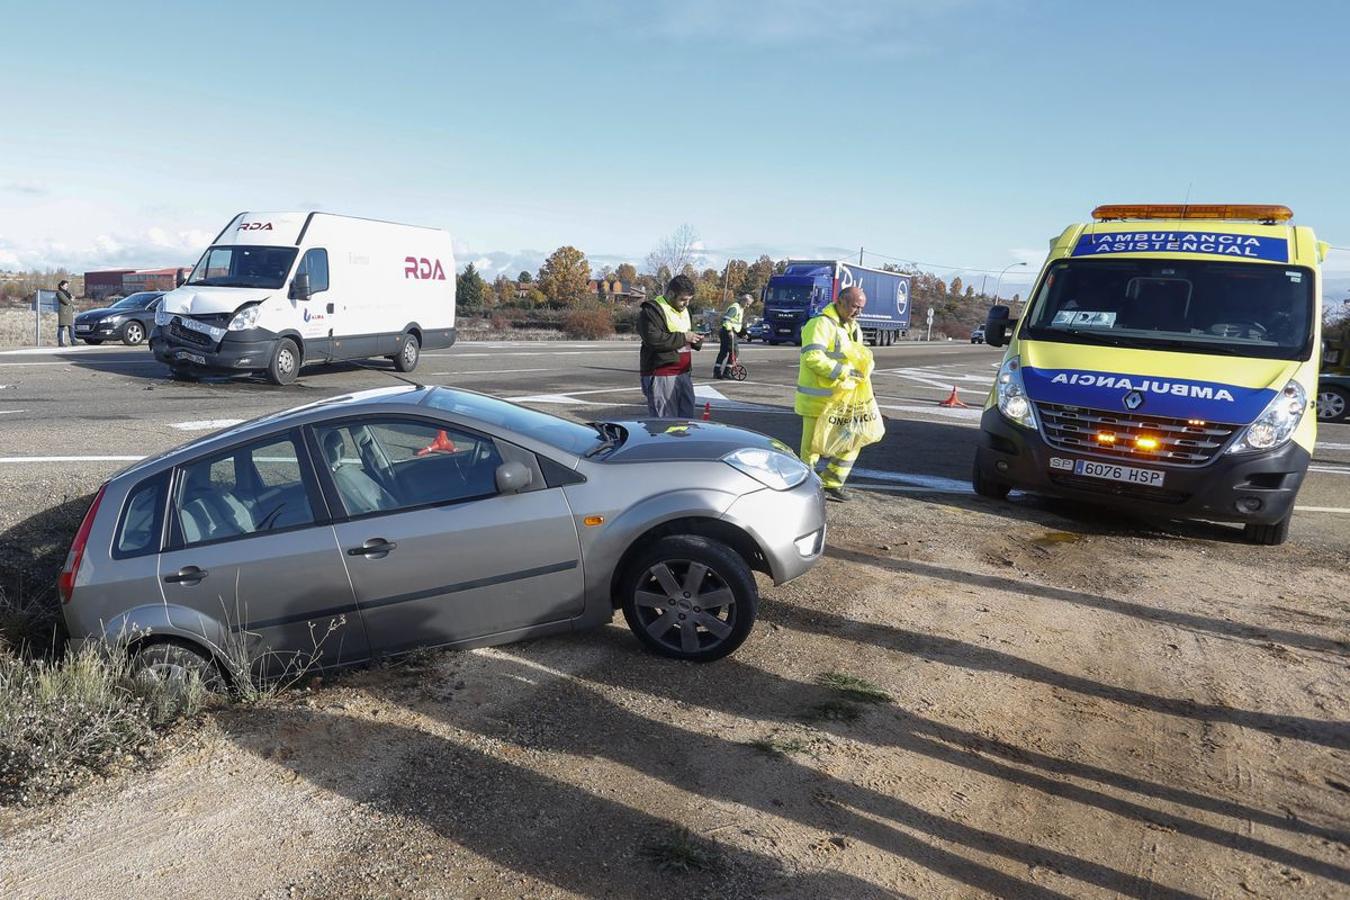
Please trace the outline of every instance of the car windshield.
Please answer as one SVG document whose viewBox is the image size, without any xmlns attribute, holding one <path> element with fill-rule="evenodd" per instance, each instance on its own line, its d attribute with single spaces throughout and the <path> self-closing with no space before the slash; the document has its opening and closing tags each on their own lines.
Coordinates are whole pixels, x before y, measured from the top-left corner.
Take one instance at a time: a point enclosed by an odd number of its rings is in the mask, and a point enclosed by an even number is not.
<svg viewBox="0 0 1350 900">
<path fill-rule="evenodd" d="M 770 305 L 783 308 L 797 308 L 804 307 L 811 297 L 812 287 L 808 285 L 778 285 L 770 284 L 766 294 L 766 305 Z"/>
<path fill-rule="evenodd" d="M 112 305 L 111 309 L 141 309 L 147 307 L 159 294 L 151 292 L 141 292 L 126 297 Z"/>
<path fill-rule="evenodd" d="M 425 402 L 427 406 L 468 417 L 518 433 L 574 455 L 580 455 L 603 439 L 597 429 L 485 395 L 435 388 L 430 393 Z"/>
<path fill-rule="evenodd" d="M 297 253 L 297 248 L 231 245 L 210 247 L 197 264 L 187 282 L 188 285 L 262 288 L 273 289 L 282 287 Z"/>
<path fill-rule="evenodd" d="M 1305 359 L 1310 352 L 1314 299 L 1312 270 L 1286 265 L 1175 260 L 1075 260 L 1052 264 L 1034 301 L 1021 337 L 1031 339 L 1278 359 Z"/>
</svg>

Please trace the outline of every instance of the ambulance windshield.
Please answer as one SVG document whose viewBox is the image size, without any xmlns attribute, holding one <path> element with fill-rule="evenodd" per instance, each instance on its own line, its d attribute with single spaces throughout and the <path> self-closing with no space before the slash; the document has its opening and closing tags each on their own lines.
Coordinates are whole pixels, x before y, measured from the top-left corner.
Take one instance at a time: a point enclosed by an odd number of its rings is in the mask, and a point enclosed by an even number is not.
<svg viewBox="0 0 1350 900">
<path fill-rule="evenodd" d="M 1029 339 L 1276 359 L 1307 359 L 1310 349 L 1314 303 L 1312 270 L 1297 266 L 1179 260 L 1067 260 L 1051 266 L 1030 310 L 1022 337 Z"/>
<path fill-rule="evenodd" d="M 226 245 L 210 247 L 195 267 L 186 284 L 191 285 L 276 289 L 283 286 L 297 252 L 297 248 L 256 246 Z"/>
</svg>

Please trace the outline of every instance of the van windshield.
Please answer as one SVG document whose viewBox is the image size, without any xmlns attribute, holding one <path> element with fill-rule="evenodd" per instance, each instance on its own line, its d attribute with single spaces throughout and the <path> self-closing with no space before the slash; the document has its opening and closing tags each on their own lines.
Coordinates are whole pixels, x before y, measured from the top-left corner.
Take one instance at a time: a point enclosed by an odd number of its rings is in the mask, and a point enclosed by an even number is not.
<svg viewBox="0 0 1350 900">
<path fill-rule="evenodd" d="M 197 264 L 186 284 L 191 285 L 276 289 L 283 286 L 297 253 L 297 248 L 230 245 L 210 247 Z"/>
<path fill-rule="evenodd" d="M 812 287 L 808 285 L 776 285 L 770 284 L 766 294 L 766 304 L 781 308 L 801 308 L 806 306 L 811 296 Z"/>
<path fill-rule="evenodd" d="M 1053 264 L 1046 274 L 1021 336 L 1030 339 L 1277 359 L 1305 359 L 1309 356 L 1314 308 L 1314 272 L 1297 266 L 1177 260 L 1072 260 Z"/>
</svg>

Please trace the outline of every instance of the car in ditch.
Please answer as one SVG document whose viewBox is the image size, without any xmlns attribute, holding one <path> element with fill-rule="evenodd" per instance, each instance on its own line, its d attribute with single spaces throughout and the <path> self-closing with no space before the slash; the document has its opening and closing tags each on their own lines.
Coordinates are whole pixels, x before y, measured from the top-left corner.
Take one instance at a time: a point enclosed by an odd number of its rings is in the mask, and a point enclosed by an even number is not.
<svg viewBox="0 0 1350 900">
<path fill-rule="evenodd" d="M 755 570 L 780 584 L 806 573 L 822 555 L 826 531 L 822 490 L 816 477 L 783 443 L 750 431 L 714 423 L 662 420 L 578 423 L 479 393 L 441 387 L 402 386 L 336 397 L 245 423 L 136 464 L 102 484 L 79 528 L 57 585 L 73 649 L 89 643 L 124 650 L 147 669 L 168 674 L 196 671 L 217 684 L 254 670 L 264 674 L 357 664 L 422 647 L 476 647 L 605 625 L 619 609 L 642 645 L 659 654 L 692 661 L 711 661 L 735 650 L 751 631 L 758 603 Z"/>
</svg>

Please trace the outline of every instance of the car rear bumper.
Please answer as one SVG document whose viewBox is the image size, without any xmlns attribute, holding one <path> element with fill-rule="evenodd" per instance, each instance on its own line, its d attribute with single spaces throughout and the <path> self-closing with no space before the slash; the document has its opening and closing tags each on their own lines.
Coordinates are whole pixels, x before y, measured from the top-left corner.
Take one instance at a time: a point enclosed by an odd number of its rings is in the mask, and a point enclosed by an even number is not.
<svg viewBox="0 0 1350 900">
<path fill-rule="evenodd" d="M 993 406 L 984 412 L 975 464 L 985 479 L 1032 492 L 1125 508 L 1142 515 L 1272 525 L 1290 514 L 1311 458 L 1304 448 L 1291 442 L 1270 453 L 1221 454 L 1203 466 L 1171 466 L 1131 460 L 1108 460 L 1134 468 L 1165 471 L 1165 482 L 1158 488 L 1081 476 L 1052 468 L 1051 459 L 1105 461 L 1087 454 L 1051 448 L 1039 434 L 1009 423 Z"/>
<path fill-rule="evenodd" d="M 827 532 L 824 494 L 818 478 L 812 476 L 796 488 L 786 491 L 778 491 L 766 488 L 740 497 L 727 509 L 723 519 L 739 527 L 755 539 L 765 556 L 774 584 L 782 584 L 798 577 L 813 567 L 823 554 Z"/>
</svg>

